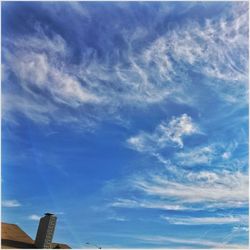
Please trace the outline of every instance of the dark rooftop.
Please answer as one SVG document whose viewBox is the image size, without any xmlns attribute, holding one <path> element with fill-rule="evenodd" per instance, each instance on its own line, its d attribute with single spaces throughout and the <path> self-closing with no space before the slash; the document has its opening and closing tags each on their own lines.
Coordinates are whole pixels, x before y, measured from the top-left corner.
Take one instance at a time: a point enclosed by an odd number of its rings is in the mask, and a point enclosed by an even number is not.
<svg viewBox="0 0 250 250">
<path fill-rule="evenodd" d="M 34 249 L 36 248 L 34 244 L 34 242 L 31 237 L 27 234 L 18 226 L 14 224 L 4 223 L 2 221 L 1 226 L 1 249 Z M 52 243 L 52 249 L 70 249 L 69 245 L 58 243 Z"/>
<path fill-rule="evenodd" d="M 45 215 L 50 216 L 55 215 L 52 213 L 45 213 Z"/>
</svg>

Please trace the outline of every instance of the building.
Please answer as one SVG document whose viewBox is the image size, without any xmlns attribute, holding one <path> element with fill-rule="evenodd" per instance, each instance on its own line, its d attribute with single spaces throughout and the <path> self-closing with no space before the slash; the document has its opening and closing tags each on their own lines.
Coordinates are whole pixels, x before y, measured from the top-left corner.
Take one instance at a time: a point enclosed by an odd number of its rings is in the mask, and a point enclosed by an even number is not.
<svg viewBox="0 0 250 250">
<path fill-rule="evenodd" d="M 71 249 L 68 245 L 60 243 L 52 243 L 53 236 L 55 228 L 56 222 L 56 217 L 52 214 L 47 213 L 44 217 L 41 218 L 39 224 L 37 233 L 35 241 L 18 226 L 18 225 L 6 223 L 1 222 L 1 249 L 31 249 L 39 248 L 62 249 Z"/>
<path fill-rule="evenodd" d="M 46 213 L 44 217 L 41 218 L 39 224 L 35 241 L 35 244 L 37 248 L 51 248 L 51 245 L 53 237 L 56 224 L 57 217 L 54 215 L 50 213 Z"/>
</svg>

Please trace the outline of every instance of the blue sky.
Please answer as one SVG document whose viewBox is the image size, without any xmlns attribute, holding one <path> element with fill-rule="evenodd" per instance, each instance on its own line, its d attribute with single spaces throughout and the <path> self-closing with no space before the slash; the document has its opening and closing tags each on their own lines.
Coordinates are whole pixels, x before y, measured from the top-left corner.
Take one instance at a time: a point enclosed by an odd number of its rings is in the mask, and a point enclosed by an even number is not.
<svg viewBox="0 0 250 250">
<path fill-rule="evenodd" d="M 2 6 L 2 220 L 19 225 L 34 238 L 37 229 L 38 219 L 45 212 L 54 212 L 59 216 L 54 241 L 64 242 L 75 248 L 83 248 L 87 242 L 110 248 L 247 248 L 248 243 L 248 2 L 154 2 L 91 2 L 4 2 Z"/>
</svg>

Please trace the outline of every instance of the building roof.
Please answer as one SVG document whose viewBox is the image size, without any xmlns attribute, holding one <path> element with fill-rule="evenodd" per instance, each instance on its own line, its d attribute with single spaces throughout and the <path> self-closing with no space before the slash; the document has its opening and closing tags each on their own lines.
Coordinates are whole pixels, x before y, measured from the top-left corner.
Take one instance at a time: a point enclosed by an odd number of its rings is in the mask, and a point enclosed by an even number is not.
<svg viewBox="0 0 250 250">
<path fill-rule="evenodd" d="M 34 244 L 34 240 L 27 234 L 18 226 L 14 224 L 4 223 L 2 223 L 1 228 L 1 248 L 4 249 L 11 249 L 15 248 L 24 249 L 32 249 L 36 248 Z M 58 243 L 52 243 L 52 248 L 61 249 L 70 249 L 69 245 Z"/>
<path fill-rule="evenodd" d="M 53 216 L 55 214 L 51 213 L 45 213 L 45 215 L 49 216 Z"/>
<path fill-rule="evenodd" d="M 52 243 L 52 248 L 55 249 L 70 249 L 70 248 L 67 244 L 57 243 Z"/>
</svg>

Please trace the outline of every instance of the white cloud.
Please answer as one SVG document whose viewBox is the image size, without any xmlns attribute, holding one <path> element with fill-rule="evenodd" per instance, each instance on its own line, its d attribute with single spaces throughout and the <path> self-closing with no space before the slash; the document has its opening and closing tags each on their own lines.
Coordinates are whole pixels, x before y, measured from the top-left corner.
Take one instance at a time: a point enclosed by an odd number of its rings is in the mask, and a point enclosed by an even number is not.
<svg viewBox="0 0 250 250">
<path fill-rule="evenodd" d="M 240 224 L 242 223 L 247 224 L 248 218 L 248 216 L 237 216 L 239 217 L 234 216 L 224 217 L 226 216 L 220 217 L 175 217 L 161 216 L 161 218 L 165 220 L 169 223 L 171 224 L 182 225 L 195 225 L 214 224 Z"/>
<path fill-rule="evenodd" d="M 227 160 L 228 159 L 231 157 L 231 152 L 225 152 L 222 154 L 222 158 Z"/>
<path fill-rule="evenodd" d="M 249 232 L 249 228 L 245 226 L 239 225 L 241 226 L 234 226 L 233 228 L 233 232 Z"/>
<path fill-rule="evenodd" d="M 60 104 L 65 104 L 76 109 L 90 103 L 95 106 L 95 117 L 100 116 L 104 119 L 103 110 L 115 118 L 120 107 L 131 105 L 142 107 L 155 103 L 159 103 L 169 98 L 182 103 L 192 103 L 195 99 L 186 81 L 186 73 L 192 66 L 193 70 L 211 77 L 227 81 L 219 84 L 215 81 L 210 81 L 205 84 L 225 100 L 231 102 L 248 101 L 243 98 L 238 98 L 247 95 L 246 84 L 241 81 L 247 82 L 248 62 L 247 52 L 248 50 L 247 13 L 245 5 L 241 6 L 225 12 L 230 15 L 231 19 L 222 16 L 217 20 L 209 19 L 205 25 L 201 25 L 193 21 L 171 29 L 138 52 L 134 48 L 134 40 L 144 37 L 148 30 L 139 28 L 131 33 L 120 32 L 129 48 L 124 59 L 126 64 L 119 56 L 111 68 L 109 62 L 113 60 L 107 53 L 107 59 L 101 63 L 97 58 L 95 50 L 87 47 L 81 55 L 81 63 L 77 64 L 70 63 L 71 49 L 62 37 L 50 30 L 51 35 L 47 36 L 44 28 L 35 23 L 36 33 L 20 36 L 15 39 L 4 38 L 3 43 L 4 79 L 3 83 L 12 86 L 7 78 L 11 71 L 17 78 L 17 84 L 23 88 L 27 102 L 33 101 L 41 95 L 40 91 L 46 92 L 46 102 L 55 103 L 57 109 L 61 109 Z M 90 19 L 84 7 L 78 8 L 78 4 L 70 4 L 69 9 L 83 17 Z M 178 135 L 178 130 L 172 137 L 172 141 L 181 146 L 183 142 Z M 9 112 L 19 108 L 17 104 L 13 105 Z M 35 113 L 27 111 L 24 115 L 28 114 Z M 51 120 L 50 115 L 44 119 Z M 186 127 L 186 134 L 190 128 Z M 231 84 L 232 80 L 238 83 Z M 115 49 L 111 54 L 116 54 Z M 180 80 L 176 83 L 177 76 Z M 184 67 L 188 64 L 188 70 Z M 36 116 L 42 115 L 37 112 Z M 39 122 L 35 117 L 33 120 Z M 117 51 L 117 55 L 121 52 Z"/>
<path fill-rule="evenodd" d="M 198 126 L 193 122 L 191 117 L 186 114 L 182 114 L 182 115 L 178 117 L 174 117 L 168 122 L 161 122 L 155 129 L 152 133 L 141 132 L 137 135 L 132 137 L 127 140 L 128 145 L 132 148 L 140 152 L 150 152 L 154 153 L 158 149 L 164 148 L 168 146 L 177 146 L 181 148 L 183 147 L 183 137 L 197 133 L 200 133 Z"/>
<path fill-rule="evenodd" d="M 220 84 L 216 81 L 209 81 L 206 83 L 208 87 L 214 89 L 217 94 L 226 102 L 247 102 L 248 64 L 248 15 L 247 6 L 239 5 L 217 20 L 209 19 L 208 18 L 205 25 L 201 25 L 195 21 L 191 21 L 182 26 L 177 26 L 168 33 L 163 35 L 153 42 L 149 48 L 144 51 L 144 61 L 151 65 L 156 65 L 160 76 L 169 77 L 182 74 L 183 79 L 186 78 L 184 73 L 178 69 L 179 64 L 183 67 L 191 67 L 193 71 L 212 77 L 218 80 L 225 80 L 225 82 Z M 171 58 L 179 63 L 173 65 Z M 230 15 L 231 20 L 227 19 Z"/>
<path fill-rule="evenodd" d="M 197 249 L 201 249 L 199 247 L 205 248 L 205 249 L 209 248 L 218 249 L 248 249 L 248 245 L 233 243 L 228 243 L 228 240 L 223 239 L 219 241 L 209 240 L 211 239 L 197 238 L 192 238 L 192 239 L 183 237 L 179 238 L 180 237 L 174 237 L 163 235 L 148 235 L 128 234 L 124 233 L 122 234 L 116 233 L 112 233 L 112 234 L 104 232 L 102 235 L 111 237 L 123 238 L 134 239 L 144 243 L 148 243 L 157 245 L 157 247 L 160 247 L 164 249 L 173 249 L 173 247 L 171 248 L 166 247 L 165 248 L 166 244 L 172 243 L 179 244 L 174 247 L 177 249 L 181 248 L 182 249 L 191 249 L 191 245 Z M 141 248 L 136 248 L 139 249 Z"/>
<path fill-rule="evenodd" d="M 51 37 L 46 36 L 42 28 L 37 26 L 37 33 L 12 40 L 5 39 L 4 43 L 12 46 L 10 50 L 8 46 L 3 46 L 5 65 L 4 69 L 5 75 L 4 84 L 11 86 L 10 91 L 3 93 L 3 119 L 15 123 L 16 116 L 15 112 L 21 113 L 28 118 L 35 122 L 40 123 L 47 124 L 51 122 L 62 123 L 66 122 L 75 123 L 82 122 L 77 125 L 80 127 L 84 124 L 92 127 L 93 122 L 85 116 L 81 116 L 77 109 L 80 105 L 89 104 L 96 105 L 102 100 L 88 89 L 88 86 L 83 86 L 77 75 L 70 72 L 71 64 L 65 62 L 67 55 L 68 57 L 69 50 L 63 38 L 53 32 Z M 22 88 L 21 94 L 15 91 L 14 84 L 17 84 Z M 76 115 L 71 112 L 66 112 L 65 106 L 75 109 Z M 8 76 L 14 73 L 17 79 L 16 83 Z"/>
<path fill-rule="evenodd" d="M 137 136 L 135 136 L 128 139 L 127 142 L 131 148 L 132 148 L 140 152 L 149 151 L 153 150 L 155 148 L 149 144 L 153 143 L 152 141 L 151 143 L 150 138 L 147 134 L 143 133 L 141 133 Z"/>
<path fill-rule="evenodd" d="M 89 20 L 90 18 L 90 16 L 88 12 L 85 7 L 85 5 L 84 7 L 81 3 L 77 2 L 66 2 L 69 8 L 71 8 L 74 12 L 75 13 L 80 14 L 78 15 Z M 48 8 L 48 11 L 51 11 L 51 8 Z M 48 7 L 47 5 L 46 7 Z"/>
<path fill-rule="evenodd" d="M 11 120 L 11 119 L 15 119 L 13 114 L 9 111 L 15 110 L 15 112 L 21 113 L 30 119 L 36 122 L 38 122 L 42 124 L 47 124 L 50 120 L 50 116 L 55 112 L 57 108 L 52 104 L 48 102 L 43 102 L 42 103 L 43 99 L 36 99 L 30 98 L 28 99 L 23 96 L 12 94 L 3 94 L 2 97 L 2 106 L 3 118 L 5 119 L 6 117 Z"/>
<path fill-rule="evenodd" d="M 30 220 L 39 221 L 41 217 L 42 216 L 35 215 L 37 214 L 33 214 L 29 216 L 28 219 Z"/>
<path fill-rule="evenodd" d="M 159 87 L 148 81 L 147 71 L 130 55 L 130 65 L 128 69 L 120 66 L 119 63 L 110 71 L 106 65 L 100 65 L 94 57 L 88 67 L 82 64 L 78 66 L 72 65 L 68 62 L 67 57 L 70 50 L 61 36 L 55 34 L 49 39 L 44 33 L 40 26 L 37 33 L 30 36 L 21 37 L 14 40 L 5 39 L 5 44 L 7 43 L 12 46 L 11 50 L 6 46 L 3 47 L 5 64 L 4 71 L 5 79 L 4 84 L 8 84 L 11 80 L 7 77 L 12 73 L 17 77 L 17 84 L 23 87 L 22 98 L 26 103 L 34 103 L 31 105 L 27 105 L 24 113 L 16 101 L 12 102 L 10 107 L 8 107 L 4 113 L 4 117 L 10 116 L 9 114 L 16 111 L 21 112 L 30 119 L 36 122 L 48 123 L 52 120 L 65 120 L 60 117 L 53 119 L 52 116 L 57 117 L 57 109 L 60 113 L 64 112 L 62 104 L 67 105 L 75 109 L 81 108 L 86 104 L 90 104 L 95 106 L 95 121 L 100 117 L 104 118 L 103 109 L 115 118 L 117 107 L 125 105 L 144 105 L 161 101 L 170 94 L 169 88 Z M 47 109 L 48 116 L 45 112 L 33 111 L 33 104 L 37 107 L 41 98 L 44 99 L 41 108 L 42 110 Z M 52 110 L 48 107 L 48 103 L 55 106 L 56 110 Z M 14 91 L 11 93 L 2 93 L 5 95 L 17 95 Z M 79 116 L 79 111 L 76 119 L 81 121 L 85 119 Z M 119 120 L 121 115 L 118 115 Z M 107 82 L 110 84 L 103 84 Z"/>
<path fill-rule="evenodd" d="M 202 67 L 198 66 L 197 70 L 201 70 L 206 74 L 213 77 L 225 80 L 246 80 L 247 75 L 246 73 L 248 68 L 246 54 L 242 53 L 246 48 L 247 42 L 245 34 L 247 33 L 247 29 L 246 25 L 248 12 L 236 11 L 233 14 L 233 20 L 229 21 L 222 17 L 218 22 L 208 20 L 204 28 L 196 23 L 192 23 L 188 24 L 189 27 L 184 33 L 182 29 L 178 31 L 174 31 L 173 36 L 177 36 L 175 40 L 174 49 L 175 56 L 180 59 L 188 62 L 193 65 L 195 61 L 203 63 Z M 181 34 L 183 39 L 177 39 Z M 237 62 L 241 65 L 241 70 L 237 63 Z M 224 62 L 228 59 L 226 65 Z M 238 56 L 237 60 L 234 56 Z"/>
<path fill-rule="evenodd" d="M 20 202 L 19 202 L 16 200 L 6 200 L 2 201 L 2 206 L 5 207 L 10 207 L 8 208 L 16 207 L 20 207 L 21 206 Z"/>
<path fill-rule="evenodd" d="M 175 243 L 185 245 L 193 245 L 207 247 L 211 248 L 210 247 L 218 249 L 222 248 L 225 249 L 229 248 L 234 249 L 248 249 L 248 246 L 246 245 L 234 244 L 229 244 L 225 242 L 219 242 L 201 239 L 189 239 L 177 238 L 165 236 L 135 236 L 137 239 L 142 240 L 146 242 L 148 242 L 163 245 L 161 244 L 171 243 Z"/>
<path fill-rule="evenodd" d="M 127 221 L 129 220 L 124 217 L 118 216 L 111 216 L 106 219 L 111 220 L 122 222 Z"/>
<path fill-rule="evenodd" d="M 215 161 L 221 161 L 223 158 L 223 162 L 225 163 L 231 158 L 234 151 L 238 146 L 238 143 L 234 141 L 234 142 L 228 144 L 220 143 L 214 143 L 203 146 L 196 147 L 189 149 L 187 149 L 181 152 L 177 152 L 174 157 L 174 159 L 178 165 L 185 166 L 206 165 L 210 166 L 210 165 L 214 164 Z M 230 164 L 232 164 L 232 160 L 231 159 Z"/>
<path fill-rule="evenodd" d="M 190 209 L 186 207 L 178 204 L 171 204 L 168 202 L 161 202 L 153 200 L 152 201 L 148 200 L 142 200 L 124 199 L 120 198 L 110 204 L 110 206 L 115 207 L 135 208 L 157 209 L 166 210 L 174 210 L 178 211 L 181 210 L 185 210 Z"/>
<path fill-rule="evenodd" d="M 168 123 L 170 124 L 163 124 L 165 123 L 160 124 L 159 130 L 162 132 L 162 136 L 159 138 L 160 142 L 159 140 L 160 145 L 164 146 L 166 140 L 169 140 L 175 143 L 180 147 L 182 148 L 183 147 L 183 143 L 182 138 L 184 136 L 191 135 L 195 133 L 198 133 L 199 131 L 198 127 L 192 121 L 191 117 L 185 114 L 184 114 L 179 117 L 175 118 L 174 118 Z"/>
<path fill-rule="evenodd" d="M 213 183 L 219 181 L 220 181 L 220 177 L 217 173 L 206 171 L 203 171 L 199 172 L 189 172 L 186 176 L 188 181 L 193 182 L 202 182 Z"/>
<path fill-rule="evenodd" d="M 175 154 L 175 157 L 178 163 L 178 164 L 186 166 L 201 165 L 210 165 L 214 157 L 215 151 L 213 147 L 209 146 L 203 146 L 205 147 L 200 147 L 186 151 L 182 152 L 179 152 Z"/>
<path fill-rule="evenodd" d="M 57 67 L 55 63 L 51 60 L 47 54 L 40 52 L 36 52 L 30 51 L 28 54 L 26 50 L 18 50 L 18 53 L 14 54 L 9 54 L 7 55 L 9 65 L 11 65 L 13 71 L 19 79 L 22 86 L 25 89 L 30 93 L 35 94 L 33 90 L 34 86 L 42 90 L 46 90 L 53 96 L 53 100 L 59 102 L 75 107 L 83 103 L 94 103 L 99 101 L 98 97 L 91 93 L 81 85 L 79 81 L 74 76 L 69 74 L 61 67 Z"/>
<path fill-rule="evenodd" d="M 138 177 L 134 182 L 134 187 L 142 191 L 147 195 L 154 196 L 161 198 L 172 198 L 182 203 L 197 204 L 202 203 L 202 206 L 216 206 L 223 202 L 225 207 L 228 204 L 234 207 L 248 203 L 248 175 L 240 172 L 232 172 L 226 171 L 219 173 L 205 171 L 203 172 L 191 173 L 187 176 L 183 176 L 180 180 L 170 180 L 166 177 L 154 174 L 150 175 L 148 179 Z"/>
</svg>

